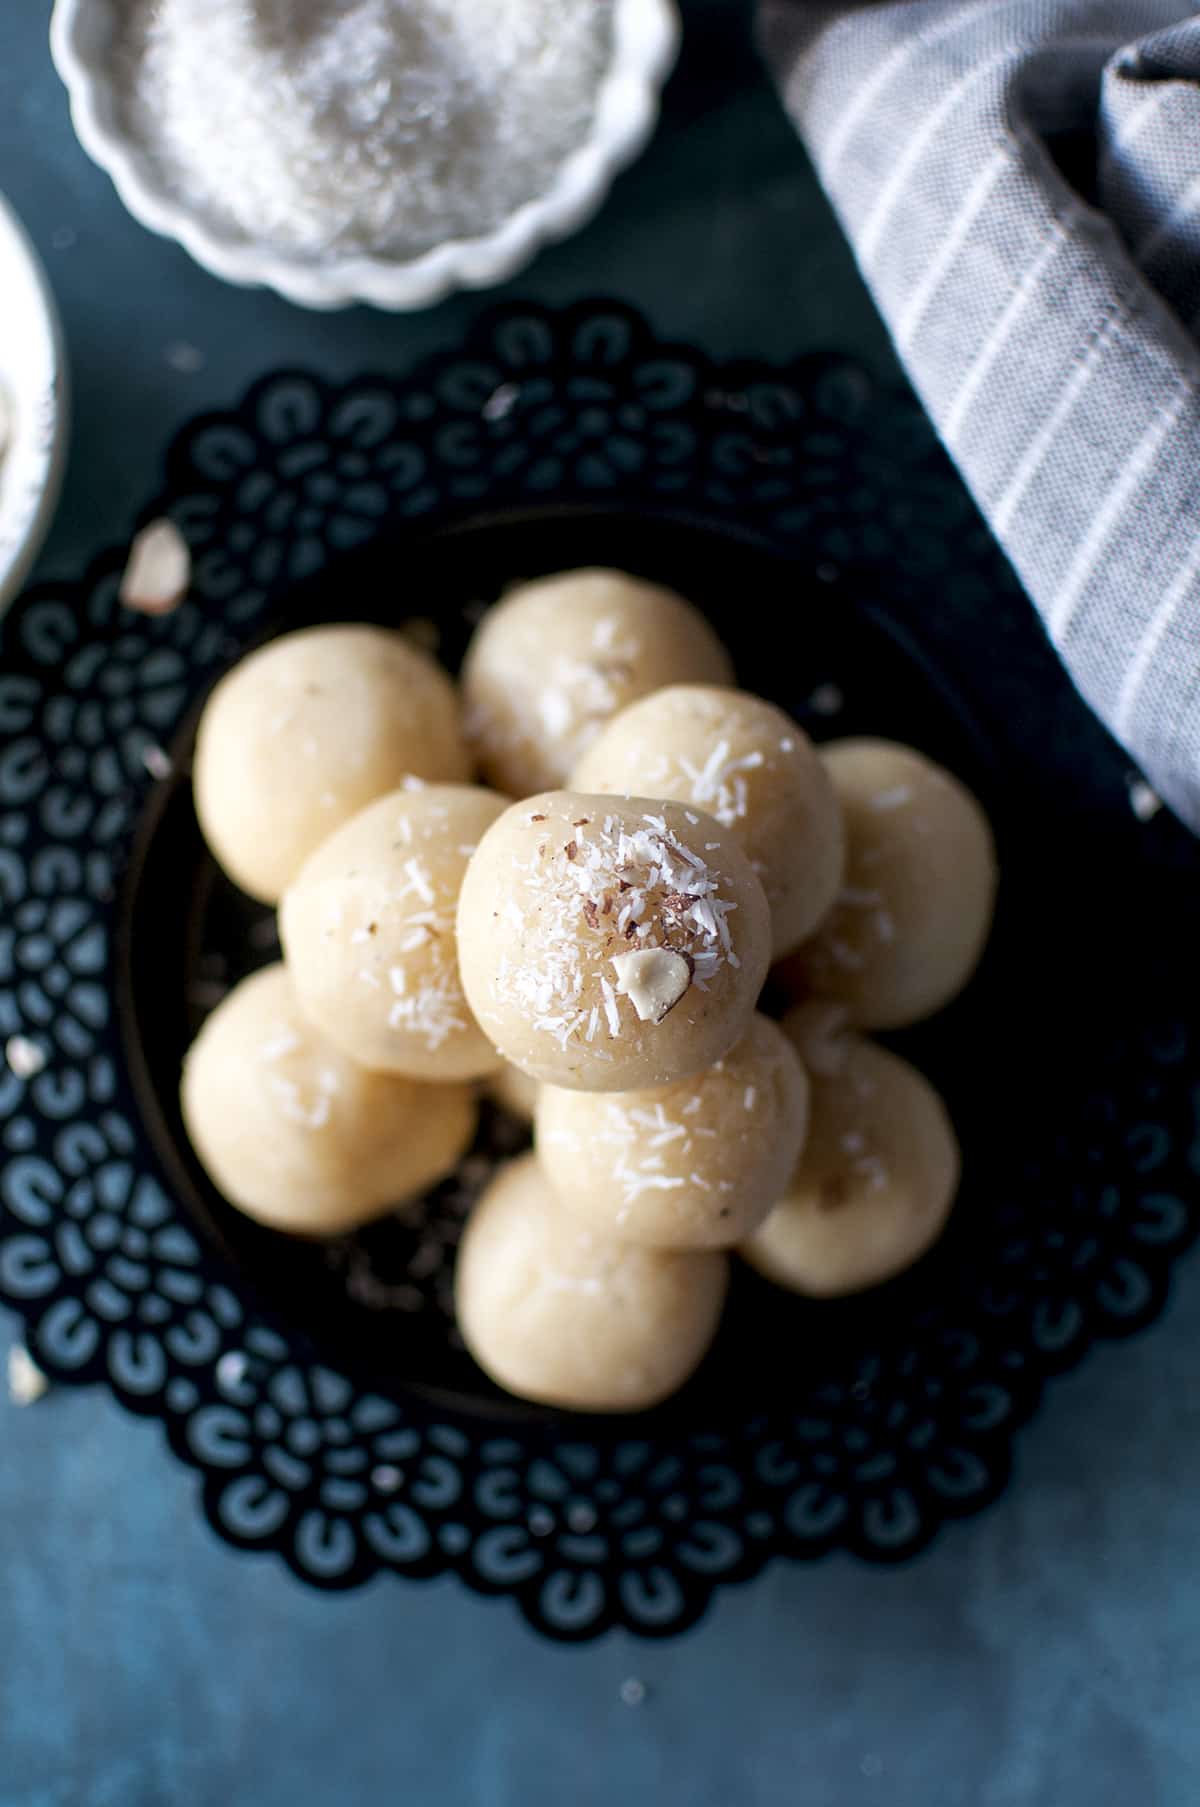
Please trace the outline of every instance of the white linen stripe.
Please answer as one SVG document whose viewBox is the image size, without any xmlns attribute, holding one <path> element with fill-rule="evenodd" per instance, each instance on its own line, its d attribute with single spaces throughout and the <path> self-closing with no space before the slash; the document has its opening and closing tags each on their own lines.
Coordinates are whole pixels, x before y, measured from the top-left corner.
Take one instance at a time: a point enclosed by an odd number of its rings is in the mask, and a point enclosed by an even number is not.
<svg viewBox="0 0 1200 1807">
<path fill-rule="evenodd" d="M 1152 422 L 1102 502 L 1078 548 L 1064 580 L 1047 609 L 1047 627 L 1053 637 L 1061 638 L 1068 627 L 1076 606 L 1092 575 L 1104 545 L 1126 506 L 1191 397 L 1191 392 L 1182 384 L 1173 403 Z"/>
<path fill-rule="evenodd" d="M 823 178 L 827 181 L 833 177 L 856 128 L 894 76 L 900 73 L 913 59 L 950 35 L 962 23 L 975 24 L 979 22 L 978 0 L 969 0 L 967 4 L 940 21 L 936 29 L 923 35 L 915 29 L 883 57 L 867 80 L 857 89 L 817 157 Z"/>
<path fill-rule="evenodd" d="M 1005 486 L 990 520 L 994 534 L 1007 533 L 1009 524 L 1022 502 L 1061 426 L 1092 378 L 1092 372 L 1117 320 L 1116 314 L 1110 313 L 1059 392 L 1059 397 L 1017 461 L 1017 467 Z"/>
<path fill-rule="evenodd" d="M 860 265 L 869 266 L 893 210 L 914 170 L 949 116 L 971 90 L 982 82 L 1004 62 L 1012 60 L 1013 52 L 1010 46 L 1006 47 L 971 69 L 943 94 L 939 102 L 925 117 L 891 170 L 859 231 L 856 247 Z"/>
<path fill-rule="evenodd" d="M 997 149 L 972 182 L 934 257 L 914 291 L 897 324 L 895 334 L 900 351 L 905 352 L 916 334 L 937 291 L 948 274 L 971 229 L 1000 177 L 1010 165 L 1013 154 L 1012 147 L 1006 144 Z"/>
<path fill-rule="evenodd" d="M 1198 532 L 1188 553 L 1151 618 L 1136 649 L 1122 684 L 1114 713 L 1113 723 L 1115 735 L 1122 737 L 1127 733 L 1143 683 L 1162 641 L 1181 602 L 1200 574 L 1200 532 Z"/>
<path fill-rule="evenodd" d="M 1169 81 L 1161 81 L 1153 84 L 1149 93 L 1130 112 L 1123 121 L 1120 128 L 1106 148 L 1100 161 L 1100 170 L 1105 171 L 1113 166 L 1119 153 L 1127 150 L 1131 147 L 1167 97 L 1173 92 L 1176 85 Z"/>
<path fill-rule="evenodd" d="M 1080 210 L 1079 204 L 1071 204 L 1055 221 L 1036 257 L 1025 269 L 995 325 L 977 352 L 941 424 L 942 435 L 950 449 L 976 396 L 1013 329 L 1024 306 L 1028 301 L 1055 253 L 1063 243 Z"/>
<path fill-rule="evenodd" d="M 1196 176 L 1166 214 L 1142 239 L 1135 247 L 1133 252 L 1134 260 L 1142 266 L 1152 258 L 1165 240 L 1169 238 L 1179 223 L 1194 211 L 1200 200 L 1200 176 Z"/>
<path fill-rule="evenodd" d="M 990 516 L 994 532 L 999 535 L 1006 531 L 1031 482 L 1062 425 L 1092 374 L 1095 365 L 1115 325 L 1117 316 L 1111 313 L 1095 334 L 1084 356 L 1074 367 L 1053 408 L 1027 446 Z"/>
</svg>

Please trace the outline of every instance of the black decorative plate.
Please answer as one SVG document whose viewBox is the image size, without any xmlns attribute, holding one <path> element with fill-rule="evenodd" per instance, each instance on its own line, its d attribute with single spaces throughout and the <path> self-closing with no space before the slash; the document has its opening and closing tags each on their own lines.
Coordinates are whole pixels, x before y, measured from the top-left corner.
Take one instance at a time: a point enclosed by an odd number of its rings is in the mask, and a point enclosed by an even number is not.
<svg viewBox="0 0 1200 1807">
<path fill-rule="evenodd" d="M 197 420 L 171 448 L 164 491 L 145 513 L 172 515 L 194 549 L 192 597 L 161 622 L 126 615 L 115 603 L 122 551 L 102 555 L 79 584 L 35 588 L 6 619 L 0 665 L 0 1040 L 0 1296 L 23 1313 L 35 1358 L 62 1380 L 105 1381 L 128 1407 L 163 1420 L 176 1453 L 202 1472 L 207 1515 L 231 1543 L 279 1552 L 309 1582 L 346 1587 L 383 1568 L 417 1576 L 453 1569 L 479 1591 L 513 1594 L 531 1621 L 558 1638 L 587 1638 L 614 1624 L 661 1636 L 693 1622 L 719 1583 L 751 1576 L 773 1554 L 811 1555 L 840 1544 L 877 1559 L 912 1555 L 944 1521 L 991 1500 L 1007 1479 L 1012 1434 L 1046 1379 L 1096 1338 L 1144 1325 L 1161 1306 L 1171 1261 L 1196 1229 L 1195 987 L 1190 935 L 1200 891 L 1192 842 L 1164 813 L 1146 825 L 1129 809 L 1123 761 L 1076 701 L 915 404 L 840 359 L 722 366 L 653 338 L 645 323 L 613 303 L 552 314 L 521 307 L 486 316 L 461 351 L 409 374 L 331 387 L 301 372 L 269 376 L 234 411 Z M 198 843 L 186 787 L 187 727 L 207 683 L 243 646 L 283 620 L 420 616 L 453 662 L 478 604 L 515 576 L 601 559 L 671 580 L 714 612 L 748 686 L 778 697 L 817 733 L 872 730 L 916 740 L 979 787 L 998 822 L 1006 881 L 996 942 L 979 980 L 954 1011 L 900 1042 L 948 1092 L 966 1144 L 968 1182 L 944 1243 L 904 1281 L 844 1306 L 802 1306 L 745 1276 L 714 1355 L 677 1405 L 616 1425 L 518 1410 L 487 1386 L 452 1339 L 444 1308 L 453 1240 L 479 1174 L 515 1140 L 510 1124 L 489 1117 L 471 1169 L 423 1212 L 318 1251 L 253 1229 L 209 1192 L 182 1144 L 173 1100 L 179 1054 L 216 985 L 270 950 L 270 923 L 217 881 Z"/>
</svg>

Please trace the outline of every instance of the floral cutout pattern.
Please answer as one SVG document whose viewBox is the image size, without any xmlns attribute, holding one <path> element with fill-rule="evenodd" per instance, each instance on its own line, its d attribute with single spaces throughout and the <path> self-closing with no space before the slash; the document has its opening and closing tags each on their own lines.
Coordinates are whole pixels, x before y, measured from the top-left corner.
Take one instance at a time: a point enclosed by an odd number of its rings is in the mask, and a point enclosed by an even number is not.
<svg viewBox="0 0 1200 1807">
<path fill-rule="evenodd" d="M 219 1533 L 238 1548 L 275 1551 L 307 1582 L 330 1589 L 360 1583 L 381 1569 L 416 1577 L 452 1570 L 479 1592 L 508 1595 L 549 1636 L 582 1640 L 619 1625 L 653 1638 L 694 1623 L 719 1585 L 749 1578 L 772 1556 L 810 1557 L 839 1544 L 881 1561 L 912 1555 L 947 1521 L 989 1502 L 1006 1482 L 1013 1434 L 1049 1376 L 1097 1337 L 1145 1324 L 1161 1304 L 1171 1259 L 1194 1236 L 1195 1014 L 1148 1011 L 1102 1090 L 1083 1098 L 1004 1193 L 1006 1202 L 953 1297 L 916 1309 L 897 1340 L 862 1339 L 790 1403 L 718 1423 L 589 1435 L 541 1423 L 498 1430 L 358 1388 L 318 1352 L 263 1317 L 173 1202 L 138 1121 L 112 1011 L 113 894 L 151 778 L 146 752 L 167 742 L 206 681 L 254 633 L 270 594 L 372 536 L 384 519 L 419 519 L 536 498 L 667 502 L 757 527 L 822 565 L 851 566 L 910 594 L 943 579 L 948 597 L 1013 589 L 916 406 L 838 358 L 786 368 L 712 363 L 691 349 L 661 343 L 632 311 L 606 302 L 556 313 L 514 306 L 483 317 L 464 348 L 409 374 L 332 386 L 300 371 L 264 378 L 236 409 L 194 422 L 170 449 L 165 490 L 146 515 L 169 514 L 189 540 L 195 581 L 186 605 L 162 620 L 124 615 L 115 600 L 121 553 L 104 554 L 78 584 L 38 586 L 7 617 L 0 668 L 0 1043 L 19 1035 L 37 1049 L 36 1071 L 0 1064 L 0 1297 L 24 1316 L 38 1361 L 63 1380 L 104 1381 L 129 1408 L 165 1422 L 175 1452 L 202 1474 L 205 1511 Z"/>
</svg>

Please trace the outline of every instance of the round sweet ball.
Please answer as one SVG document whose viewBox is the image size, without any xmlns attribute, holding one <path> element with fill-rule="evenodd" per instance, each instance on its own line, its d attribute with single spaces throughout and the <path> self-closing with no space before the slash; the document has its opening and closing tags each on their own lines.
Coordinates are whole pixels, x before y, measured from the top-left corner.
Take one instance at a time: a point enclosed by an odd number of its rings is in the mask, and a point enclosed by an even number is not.
<svg viewBox="0 0 1200 1807">
<path fill-rule="evenodd" d="M 207 1019 L 185 1060 L 181 1093 L 184 1122 L 194 1150 L 213 1183 L 229 1202 L 266 1225 L 312 1237 L 343 1232 L 383 1214 L 448 1175 L 471 1142 L 477 1114 L 470 1086 L 427 1086 L 361 1069 L 311 1025 L 300 1010 L 286 968 L 274 964 L 239 983 Z"/>
<path fill-rule="evenodd" d="M 736 834 L 762 882 L 771 910 L 774 955 L 777 959 L 809 936 L 836 901 L 843 874 L 844 850 L 841 812 L 828 776 L 809 737 L 790 717 L 771 703 L 745 693 L 701 685 L 671 685 L 628 706 L 601 731 L 571 773 L 571 788 L 584 792 L 645 793 L 699 806 Z"/>
<path fill-rule="evenodd" d="M 468 649 L 462 674 L 467 730 L 486 781 L 518 798 L 560 785 L 599 729 L 629 702 L 675 680 L 726 685 L 734 680 L 730 659 L 705 618 L 674 592 L 612 570 L 584 569 L 546 577 L 514 588 L 482 618 Z"/>
<path fill-rule="evenodd" d="M 855 739 L 829 744 L 821 754 L 844 815 L 847 841 L 846 876 L 836 904 L 814 936 L 780 967 L 780 978 L 797 995 L 815 994 L 843 1000 L 857 1024 L 870 1029 L 896 1029 L 929 1017 L 959 993 L 976 969 L 991 927 L 997 881 L 996 852 L 989 824 L 977 800 L 955 777 L 917 751 L 885 740 Z"/>
<path fill-rule="evenodd" d="M 467 1007 L 459 975 L 454 922 L 463 875 L 480 838 L 506 807 L 506 800 L 479 787 L 441 785 L 392 792 L 352 817 L 311 855 L 281 900 L 280 937 L 298 999 L 307 1015 L 344 1053 L 366 1067 L 428 1081 L 476 1078 L 498 1067 L 499 1057 Z"/>
<path fill-rule="evenodd" d="M 913 1066 L 871 1041 L 823 1020 L 819 1004 L 793 1013 L 783 1024 L 807 1057 L 812 1087 L 811 1118 L 805 1150 L 779 1204 L 741 1247 L 740 1254 L 767 1278 L 800 1294 L 826 1298 L 870 1287 L 903 1272 L 931 1246 L 945 1225 L 960 1181 L 960 1155 L 954 1131 L 941 1097 Z"/>
<path fill-rule="evenodd" d="M 463 880 L 458 913 L 459 962 L 466 997 L 483 1031 L 503 1056 L 536 1080 L 573 1089 L 621 1092 L 666 1084 L 701 1071 L 729 1053 L 748 1029 L 769 960 L 770 920 L 764 892 L 734 837 L 708 816 L 676 803 L 556 792 L 535 796 L 509 808 L 485 834 Z"/>
<path fill-rule="evenodd" d="M 533 1124 L 540 1087 L 537 1082 L 512 1064 L 507 1062 L 485 1080 L 484 1091 L 490 1100 L 520 1122 L 526 1124 Z"/>
<path fill-rule="evenodd" d="M 533 1155 L 524 1156 L 503 1168 L 474 1207 L 459 1248 L 455 1280 L 456 1319 L 464 1341 L 477 1362 L 498 1384 L 524 1399 L 569 1409 L 616 1412 L 638 1411 L 659 1403 L 684 1383 L 706 1353 L 718 1325 L 727 1286 L 728 1259 L 716 1251 L 672 1252 L 642 1248 L 596 1235 L 561 1210 Z"/>
<path fill-rule="evenodd" d="M 692 1079 L 649 1091 L 601 1094 L 542 1087 L 536 1113 L 536 1143 L 543 1170 L 564 1209 L 599 1234 L 649 1247 L 689 1249 L 731 1246 L 753 1231 L 783 1195 L 806 1138 L 809 1082 L 795 1049 L 774 1023 L 756 1014 L 746 1036 L 728 1056 Z"/>
<path fill-rule="evenodd" d="M 360 808 L 410 778 L 459 781 L 471 774 L 454 687 L 442 669 L 395 632 L 358 625 L 317 627 L 284 635 L 245 657 L 218 682 L 204 708 L 197 731 L 193 773 L 195 803 L 202 831 L 216 859 L 241 888 L 260 901 L 274 903 L 316 846 Z"/>
</svg>

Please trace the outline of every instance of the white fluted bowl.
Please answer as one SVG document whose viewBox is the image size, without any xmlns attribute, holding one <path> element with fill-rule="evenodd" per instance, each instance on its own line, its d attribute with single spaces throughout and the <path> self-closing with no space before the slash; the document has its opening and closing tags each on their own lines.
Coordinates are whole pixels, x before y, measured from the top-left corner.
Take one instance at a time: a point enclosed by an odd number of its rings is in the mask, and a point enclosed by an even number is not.
<svg viewBox="0 0 1200 1807">
<path fill-rule="evenodd" d="M 17 593 L 42 544 L 55 510 L 65 461 L 68 426 L 65 355 L 56 307 L 43 269 L 17 217 L 0 196 L 0 313 L 4 323 L 0 338 L 0 407 L 4 414 L 0 460 L 0 613 Z"/>
<path fill-rule="evenodd" d="M 267 286 L 304 307 L 330 309 L 360 301 L 395 312 L 428 306 L 457 288 L 481 289 L 502 283 L 527 264 L 542 245 L 568 236 L 593 216 L 605 198 L 615 175 L 638 155 L 657 123 L 660 91 L 677 55 L 681 26 L 674 0 L 609 0 L 613 8 L 613 53 L 598 92 L 594 121 L 588 137 L 565 159 L 549 191 L 520 207 L 492 233 L 469 239 L 449 240 L 408 261 L 361 255 L 314 264 L 241 239 L 186 207 L 171 194 L 149 148 L 123 128 L 114 90 L 111 52 L 120 0 L 55 0 L 50 37 L 53 60 L 68 90 L 73 127 L 84 150 L 110 175 L 127 210 L 151 231 L 178 240 L 197 262 L 222 279 L 244 286 Z"/>
</svg>

